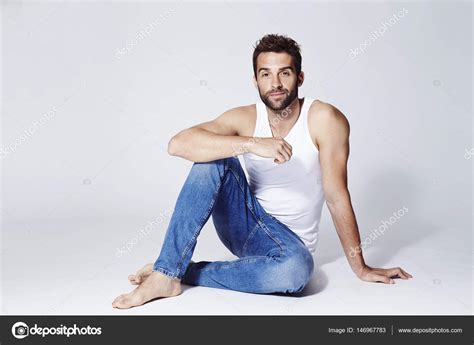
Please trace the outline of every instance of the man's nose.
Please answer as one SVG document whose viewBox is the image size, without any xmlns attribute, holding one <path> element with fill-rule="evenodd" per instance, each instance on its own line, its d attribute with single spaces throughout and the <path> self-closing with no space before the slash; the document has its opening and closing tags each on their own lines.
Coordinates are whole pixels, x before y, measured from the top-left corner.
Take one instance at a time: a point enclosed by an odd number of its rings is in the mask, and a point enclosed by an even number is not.
<svg viewBox="0 0 474 345">
<path fill-rule="evenodd" d="M 273 89 L 277 89 L 281 88 L 282 85 L 279 76 L 277 76 L 272 79 L 272 87 Z"/>
</svg>

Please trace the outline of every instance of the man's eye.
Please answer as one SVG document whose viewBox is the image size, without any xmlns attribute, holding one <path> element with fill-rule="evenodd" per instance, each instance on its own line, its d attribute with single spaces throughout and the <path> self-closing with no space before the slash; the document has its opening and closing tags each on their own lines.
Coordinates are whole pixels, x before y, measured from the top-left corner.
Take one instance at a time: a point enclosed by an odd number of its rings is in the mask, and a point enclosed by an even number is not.
<svg viewBox="0 0 474 345">
<path fill-rule="evenodd" d="M 286 71 L 282 73 L 285 75 L 286 76 L 290 75 L 289 74 L 289 72 Z"/>
<path fill-rule="evenodd" d="M 269 75 L 266 73 L 261 75 L 263 77 L 265 77 Z"/>
</svg>

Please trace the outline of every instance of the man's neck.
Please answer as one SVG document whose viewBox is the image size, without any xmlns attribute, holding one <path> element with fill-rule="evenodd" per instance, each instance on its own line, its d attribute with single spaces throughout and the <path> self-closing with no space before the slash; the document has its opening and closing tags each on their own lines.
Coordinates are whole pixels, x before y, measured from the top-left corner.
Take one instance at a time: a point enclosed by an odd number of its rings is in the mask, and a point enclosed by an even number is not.
<svg viewBox="0 0 474 345">
<path fill-rule="evenodd" d="M 287 125 L 293 123 L 294 121 L 299 115 L 303 98 L 299 99 L 297 96 L 290 104 L 290 105 L 282 110 L 275 111 L 267 107 L 269 121 L 276 127 L 286 128 Z"/>
</svg>

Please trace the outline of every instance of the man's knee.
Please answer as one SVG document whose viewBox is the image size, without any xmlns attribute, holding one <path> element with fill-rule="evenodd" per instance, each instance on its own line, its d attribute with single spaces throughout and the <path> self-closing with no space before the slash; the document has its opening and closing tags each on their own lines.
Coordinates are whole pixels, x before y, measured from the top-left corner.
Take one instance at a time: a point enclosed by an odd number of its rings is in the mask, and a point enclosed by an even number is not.
<svg viewBox="0 0 474 345">
<path fill-rule="evenodd" d="M 216 167 L 221 168 L 226 168 L 231 167 L 240 166 L 240 163 L 237 157 L 228 157 L 228 158 L 224 158 L 206 162 L 195 162 L 192 167 L 194 169 L 203 170 L 203 171 L 207 169 L 215 169 Z"/>
<path fill-rule="evenodd" d="M 311 279 L 314 271 L 314 263 L 313 258 L 310 252 L 306 250 L 301 250 L 289 254 L 281 261 L 274 264 L 274 267 L 268 271 L 267 282 L 269 289 L 274 290 L 273 292 L 292 293 L 296 293 L 301 292 Z"/>
<path fill-rule="evenodd" d="M 226 171 L 231 170 L 235 173 L 233 174 L 239 176 L 244 176 L 244 173 L 242 167 L 238 158 L 234 157 L 230 157 L 207 162 L 195 162 L 192 167 L 191 170 L 192 175 L 195 175 L 203 177 L 208 177 L 212 174 L 218 174 L 221 178 L 225 175 Z"/>
<path fill-rule="evenodd" d="M 218 176 L 222 176 L 224 172 L 225 168 L 225 163 L 224 159 L 217 160 L 206 162 L 197 162 L 193 163 L 190 173 L 191 178 L 194 180 L 209 179 L 207 178 L 214 176 L 212 175 Z"/>
</svg>

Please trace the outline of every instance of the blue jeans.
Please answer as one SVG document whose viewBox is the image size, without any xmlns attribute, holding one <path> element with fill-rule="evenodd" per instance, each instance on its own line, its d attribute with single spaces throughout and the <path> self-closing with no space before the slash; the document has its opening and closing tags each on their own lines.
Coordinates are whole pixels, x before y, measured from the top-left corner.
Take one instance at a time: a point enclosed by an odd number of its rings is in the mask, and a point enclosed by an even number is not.
<svg viewBox="0 0 474 345">
<path fill-rule="evenodd" d="M 204 163 L 194 163 L 178 197 L 164 240 L 160 254 L 153 267 L 153 272 L 160 272 L 172 278 L 180 279 L 183 284 L 234 290 L 252 293 L 292 293 L 301 292 L 310 279 L 314 270 L 313 257 L 300 238 L 286 226 L 265 211 L 256 199 L 250 189 L 243 170 L 238 159 L 232 157 Z M 190 263 L 200 231 L 211 215 L 219 238 L 223 243 L 238 259 L 231 261 L 203 261 Z"/>
</svg>

